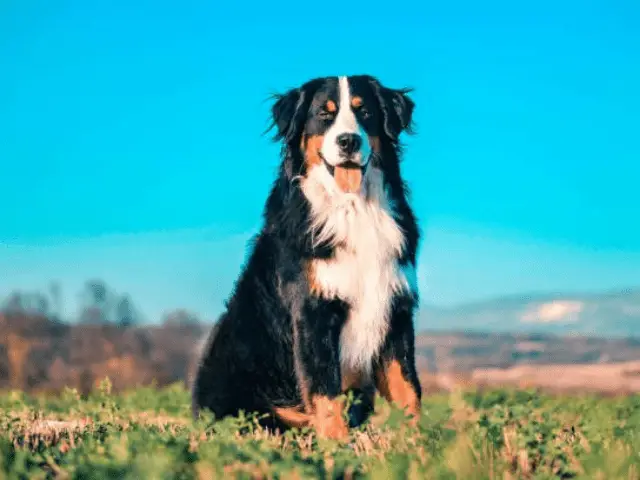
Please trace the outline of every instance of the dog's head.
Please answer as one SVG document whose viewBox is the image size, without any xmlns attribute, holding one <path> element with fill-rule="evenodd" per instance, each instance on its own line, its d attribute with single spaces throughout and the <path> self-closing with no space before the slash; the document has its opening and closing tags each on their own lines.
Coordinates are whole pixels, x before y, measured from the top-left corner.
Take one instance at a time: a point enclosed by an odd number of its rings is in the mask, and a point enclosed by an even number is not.
<svg viewBox="0 0 640 480">
<path fill-rule="evenodd" d="M 386 161 L 397 161 L 397 155 L 387 159 L 384 152 L 395 152 L 400 134 L 404 131 L 410 132 L 414 103 L 407 95 L 408 89 L 397 90 L 385 87 L 374 77 L 366 75 L 318 78 L 277 97 L 272 109 L 273 125 L 278 129 L 274 139 L 283 141 L 290 154 L 285 160 L 285 171 L 288 176 L 308 178 L 310 175 L 332 195 L 365 193 L 368 170 L 373 169 L 384 172 Z"/>
</svg>

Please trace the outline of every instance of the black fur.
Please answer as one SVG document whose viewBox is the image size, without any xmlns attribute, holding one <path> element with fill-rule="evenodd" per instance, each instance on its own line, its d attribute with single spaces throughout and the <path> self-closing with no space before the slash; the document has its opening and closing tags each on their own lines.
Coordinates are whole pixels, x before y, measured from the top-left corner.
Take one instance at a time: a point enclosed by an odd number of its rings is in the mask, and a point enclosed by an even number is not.
<svg viewBox="0 0 640 480">
<path fill-rule="evenodd" d="M 341 378 L 339 354 L 339 336 L 351 306 L 341 299 L 329 300 L 312 295 L 304 267 L 312 258 L 331 258 L 334 249 L 330 244 L 313 245 L 309 234 L 310 206 L 294 177 L 305 174 L 305 163 L 301 147 L 305 136 L 323 132 L 327 125 L 320 110 L 327 100 L 337 95 L 338 77 L 315 79 L 274 98 L 272 113 L 275 140 L 283 143 L 282 161 L 264 209 L 264 225 L 253 241 L 251 254 L 226 305 L 226 310 L 212 330 L 201 359 L 192 390 L 193 412 L 196 417 L 201 408 L 210 409 L 217 418 L 237 414 L 239 410 L 270 413 L 273 407 L 296 406 L 303 404 L 303 393 L 333 397 L 341 393 Z M 381 151 L 376 161 L 383 171 L 386 184 L 396 207 L 395 218 L 406 238 L 406 247 L 398 262 L 415 266 L 419 237 L 416 220 L 408 202 L 406 187 L 401 178 L 399 137 L 402 131 L 410 132 L 414 102 L 407 96 L 408 90 L 395 90 L 384 87 L 374 77 L 362 75 L 349 78 L 350 86 L 357 89 L 369 111 L 362 120 L 368 133 L 380 137 Z M 390 331 L 379 358 L 373 361 L 379 366 L 384 360 L 396 359 L 402 364 L 403 373 L 420 395 L 420 386 L 415 369 L 414 354 L 413 310 L 418 299 L 411 295 L 401 295 L 394 299 L 390 320 Z M 373 388 L 365 388 L 354 393 L 362 395 L 362 404 L 352 409 L 350 425 L 357 425 L 366 420 L 373 407 Z M 272 416 L 270 425 L 286 428 Z"/>
</svg>

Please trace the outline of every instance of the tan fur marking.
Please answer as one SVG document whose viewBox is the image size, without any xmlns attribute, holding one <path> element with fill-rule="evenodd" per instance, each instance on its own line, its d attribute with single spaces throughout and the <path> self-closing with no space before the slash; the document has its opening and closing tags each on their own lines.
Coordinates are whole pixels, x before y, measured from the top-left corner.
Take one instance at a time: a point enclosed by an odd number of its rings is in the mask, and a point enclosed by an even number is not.
<svg viewBox="0 0 640 480">
<path fill-rule="evenodd" d="M 351 106 L 354 108 L 358 108 L 362 106 L 363 102 L 363 101 L 362 97 L 356 96 L 354 96 L 351 101 Z"/>
<path fill-rule="evenodd" d="M 322 164 L 322 160 L 319 154 L 319 152 L 322 146 L 324 137 L 320 135 L 307 136 L 303 143 L 302 147 L 305 153 L 305 161 L 307 165 L 307 169 L 313 166 Z"/>
<path fill-rule="evenodd" d="M 331 100 L 328 100 L 326 104 L 326 110 L 329 112 L 333 113 L 337 111 L 337 106 L 335 102 Z"/>
<path fill-rule="evenodd" d="M 355 193 L 359 192 L 362 181 L 362 170 L 359 168 L 347 168 L 340 166 L 335 166 L 334 179 L 340 189 L 346 193 Z"/>
<path fill-rule="evenodd" d="M 364 382 L 364 377 L 363 373 L 350 369 L 346 368 L 342 368 L 341 373 L 341 386 L 343 393 L 350 389 L 359 388 L 363 386 Z"/>
<path fill-rule="evenodd" d="M 415 424 L 418 420 L 420 412 L 420 403 L 417 395 L 412 385 L 402 374 L 401 366 L 397 360 L 393 360 L 385 365 L 384 367 L 376 372 L 376 385 L 380 393 L 388 402 L 393 403 L 404 409 L 412 416 L 412 423 Z"/>
<path fill-rule="evenodd" d="M 323 438 L 338 439 L 343 439 L 348 437 L 348 426 L 343 416 L 344 404 L 343 400 L 331 399 L 325 396 L 316 396 L 312 399 L 314 414 L 312 424 L 315 429 L 318 436 Z"/>
<path fill-rule="evenodd" d="M 380 153 L 381 149 L 381 142 L 379 137 L 377 136 L 369 136 L 369 143 L 372 150 L 373 151 L 377 153 Z"/>
<path fill-rule="evenodd" d="M 300 428 L 310 425 L 312 417 L 307 413 L 303 411 L 301 406 L 298 407 L 275 407 L 273 410 L 278 419 L 288 426 L 295 428 Z"/>
<path fill-rule="evenodd" d="M 317 282 L 315 272 L 315 266 L 313 261 L 309 261 L 307 265 L 307 279 L 309 287 L 310 292 L 312 295 L 321 296 L 322 294 L 322 285 Z"/>
</svg>

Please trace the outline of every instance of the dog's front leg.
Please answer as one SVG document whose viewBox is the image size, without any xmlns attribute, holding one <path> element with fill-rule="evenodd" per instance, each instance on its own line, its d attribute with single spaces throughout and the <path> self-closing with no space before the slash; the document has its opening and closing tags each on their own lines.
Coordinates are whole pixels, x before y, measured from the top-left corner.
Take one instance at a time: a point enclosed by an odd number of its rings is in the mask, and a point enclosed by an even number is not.
<svg viewBox="0 0 640 480">
<path fill-rule="evenodd" d="M 390 330 L 378 360 L 375 367 L 376 386 L 381 395 L 389 402 L 393 403 L 402 408 L 411 416 L 411 424 L 416 425 L 419 419 L 421 406 L 421 387 L 415 364 L 415 337 L 413 323 L 413 311 L 415 302 L 410 296 L 405 297 L 397 297 L 394 301 L 390 317 Z"/>
<path fill-rule="evenodd" d="M 326 300 L 321 298 L 311 297 L 306 300 L 300 316 L 295 323 L 294 348 L 296 372 L 306 410 L 310 415 L 310 422 L 320 437 L 338 439 L 348 436 L 348 428 L 344 416 L 344 402 L 339 398 L 341 393 L 340 348 L 340 334 L 346 318 L 347 310 L 346 304 L 339 300 Z"/>
</svg>

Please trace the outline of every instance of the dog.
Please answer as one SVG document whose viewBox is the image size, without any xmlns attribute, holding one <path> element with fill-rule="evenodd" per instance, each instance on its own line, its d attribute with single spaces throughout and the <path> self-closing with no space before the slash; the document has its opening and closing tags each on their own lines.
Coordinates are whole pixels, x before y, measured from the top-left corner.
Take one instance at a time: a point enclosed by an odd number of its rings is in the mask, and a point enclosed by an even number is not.
<svg viewBox="0 0 640 480">
<path fill-rule="evenodd" d="M 416 258 L 420 234 L 400 168 L 401 146 L 399 138 L 402 132 L 413 133 L 414 102 L 409 95 L 411 89 L 391 89 L 371 75 L 316 78 L 273 98 L 270 130 L 275 129 L 274 141 L 282 144 L 281 162 L 263 211 L 263 227 L 252 240 L 250 253 L 221 316 L 212 329 L 201 353 L 192 388 L 192 410 L 196 419 L 203 408 L 211 411 L 216 419 L 236 415 L 241 411 L 265 414 L 261 424 L 277 429 L 310 426 L 321 438 L 344 439 L 351 428 L 364 424 L 374 410 L 375 392 L 404 409 L 410 422 L 415 425 L 420 415 L 421 387 L 415 364 L 413 316 L 419 300 L 416 276 Z M 348 407 L 344 396 L 350 392 L 357 401 Z"/>
</svg>

